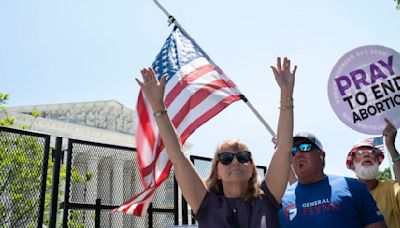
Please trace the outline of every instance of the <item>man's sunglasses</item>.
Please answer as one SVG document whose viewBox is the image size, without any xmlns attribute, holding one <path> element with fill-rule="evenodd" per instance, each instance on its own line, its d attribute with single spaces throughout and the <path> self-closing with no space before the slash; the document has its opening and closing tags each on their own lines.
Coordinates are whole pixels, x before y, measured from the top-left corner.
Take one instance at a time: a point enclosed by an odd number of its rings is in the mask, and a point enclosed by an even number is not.
<svg viewBox="0 0 400 228">
<path fill-rule="evenodd" d="M 223 152 L 218 154 L 218 160 L 224 165 L 228 165 L 232 162 L 234 157 L 236 157 L 237 161 L 241 163 L 245 163 L 251 161 L 251 157 L 250 152 L 246 151 L 240 151 L 236 153 L 228 152 Z"/>
<path fill-rule="evenodd" d="M 313 144 L 307 143 L 303 143 L 297 146 L 294 145 L 291 152 L 293 157 L 294 155 L 295 157 L 296 151 L 297 153 L 297 148 L 298 148 L 300 152 L 310 152 L 312 150 L 313 146 Z"/>
<path fill-rule="evenodd" d="M 372 154 L 376 156 L 380 153 L 380 151 L 376 149 L 366 149 L 362 150 L 361 149 L 354 151 L 355 154 L 359 156 L 363 155 L 364 153 L 368 153 L 369 155 L 373 155 Z"/>
</svg>

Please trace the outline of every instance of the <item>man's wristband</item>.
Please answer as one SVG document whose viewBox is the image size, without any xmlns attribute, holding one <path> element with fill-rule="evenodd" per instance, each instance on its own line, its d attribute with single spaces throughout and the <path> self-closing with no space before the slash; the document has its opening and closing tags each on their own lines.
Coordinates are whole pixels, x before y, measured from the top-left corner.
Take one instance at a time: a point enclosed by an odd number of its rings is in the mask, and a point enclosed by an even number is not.
<svg viewBox="0 0 400 228">
<path fill-rule="evenodd" d="M 156 117 L 158 117 L 162 115 L 167 114 L 167 109 L 164 108 L 158 111 L 153 112 L 153 116 Z"/>
<path fill-rule="evenodd" d="M 400 154 L 398 157 L 392 160 L 394 164 L 395 163 L 400 161 Z"/>
</svg>

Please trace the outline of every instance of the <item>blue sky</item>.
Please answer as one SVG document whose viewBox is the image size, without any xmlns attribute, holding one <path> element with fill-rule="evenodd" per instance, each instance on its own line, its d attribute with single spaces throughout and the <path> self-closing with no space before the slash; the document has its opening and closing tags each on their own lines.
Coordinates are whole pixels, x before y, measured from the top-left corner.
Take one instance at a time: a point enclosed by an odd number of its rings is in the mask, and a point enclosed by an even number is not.
<svg viewBox="0 0 400 228">
<path fill-rule="evenodd" d="M 281 1 L 250 0 L 246 1 L 164 0 L 162 4 L 238 86 L 274 130 L 277 124 L 279 97 L 279 91 L 269 66 L 275 64 L 276 56 L 289 56 L 298 67 L 295 94 L 295 131 L 309 131 L 315 133 L 322 142 L 327 153 L 326 173 L 354 176 L 345 166 L 345 156 L 355 141 L 368 136 L 351 130 L 339 120 L 330 106 L 327 93 L 327 85 L 330 72 L 337 61 L 343 54 L 358 46 L 378 44 L 400 51 L 400 11 L 396 9 L 394 0 L 371 1 L 347 0 L 323 1 L 319 0 L 297 1 L 293 0 Z M 66 1 L 57 0 L 15 1 L 1 0 L 0 8 L 0 92 L 11 94 L 10 106 L 106 100 L 115 99 L 134 110 L 139 88 L 134 80 L 139 74 L 140 68 L 151 64 L 172 28 L 167 26 L 167 19 L 151 0 L 126 0 L 108 1 L 104 0 Z M 269 134 L 243 102 L 236 102 L 196 131 L 188 140 L 194 145 L 189 153 L 201 156 L 212 156 L 217 143 L 224 138 L 239 138 L 247 144 L 254 153 L 256 164 L 267 165 L 273 152 Z M 382 167 L 388 166 L 387 158 Z"/>
</svg>

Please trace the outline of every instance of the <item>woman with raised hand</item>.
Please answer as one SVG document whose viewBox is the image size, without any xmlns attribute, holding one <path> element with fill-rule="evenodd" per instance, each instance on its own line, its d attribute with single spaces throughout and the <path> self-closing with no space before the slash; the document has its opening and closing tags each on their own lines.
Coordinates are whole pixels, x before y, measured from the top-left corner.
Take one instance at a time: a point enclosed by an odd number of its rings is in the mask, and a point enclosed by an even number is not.
<svg viewBox="0 0 400 228">
<path fill-rule="evenodd" d="M 289 158 L 293 143 L 293 92 L 296 67 L 291 71 L 290 60 L 285 57 L 281 64 L 281 58 L 277 58 L 277 67 L 271 67 L 280 90 L 280 111 L 275 150 L 264 180 L 260 185 L 255 165 L 249 148 L 243 143 L 238 140 L 225 140 L 218 146 L 212 161 L 212 169 L 209 177 L 203 182 L 190 160 L 185 156 L 180 139 L 167 113 L 163 99 L 166 80 L 166 75 L 158 80 L 153 68 L 142 68 L 141 73 L 144 81 L 136 79 L 153 110 L 158 128 L 170 160 L 174 168 L 176 179 L 186 200 L 195 214 L 200 228 L 229 227 L 251 228 L 256 227 L 279 227 L 278 218 L 278 212 L 283 194 L 286 188 L 289 174 Z"/>
</svg>

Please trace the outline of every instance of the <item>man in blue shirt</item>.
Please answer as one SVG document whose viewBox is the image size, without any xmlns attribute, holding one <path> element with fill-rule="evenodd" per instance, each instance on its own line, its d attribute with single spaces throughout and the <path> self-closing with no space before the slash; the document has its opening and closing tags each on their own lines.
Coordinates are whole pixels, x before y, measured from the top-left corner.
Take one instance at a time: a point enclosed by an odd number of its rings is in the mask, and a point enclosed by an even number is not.
<svg viewBox="0 0 400 228">
<path fill-rule="evenodd" d="M 282 208 L 279 213 L 280 227 L 338 227 L 342 228 L 347 227 L 366 227 L 371 228 L 386 227 L 384 220 L 366 186 L 362 183 L 355 179 L 337 176 L 326 175 L 323 170 L 325 165 L 325 154 L 321 143 L 315 136 L 310 133 L 303 132 L 298 134 L 294 137 L 294 146 L 292 150 L 292 166 L 299 180 L 287 188 L 282 200 Z"/>
</svg>

